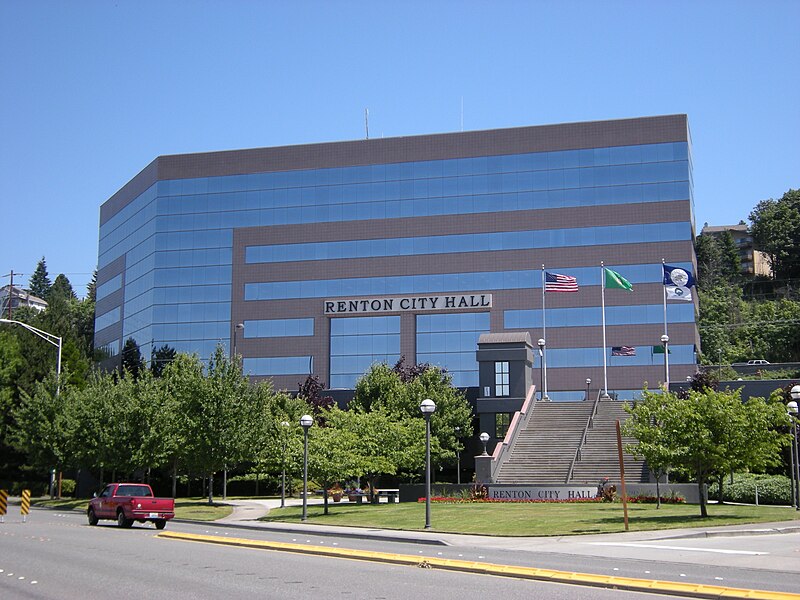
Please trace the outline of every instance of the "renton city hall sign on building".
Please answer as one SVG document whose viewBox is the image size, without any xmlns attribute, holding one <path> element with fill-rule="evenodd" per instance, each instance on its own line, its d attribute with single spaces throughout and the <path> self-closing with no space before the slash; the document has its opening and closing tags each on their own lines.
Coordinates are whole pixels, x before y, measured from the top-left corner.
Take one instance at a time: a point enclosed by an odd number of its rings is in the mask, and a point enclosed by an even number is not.
<svg viewBox="0 0 800 600">
<path fill-rule="evenodd" d="M 492 307 L 492 294 L 475 294 L 467 295 L 420 296 L 416 297 L 389 297 L 364 299 L 324 300 L 325 314 L 348 314 L 381 313 L 415 311 L 453 310 L 476 309 L 482 308 L 487 309 Z"/>
</svg>

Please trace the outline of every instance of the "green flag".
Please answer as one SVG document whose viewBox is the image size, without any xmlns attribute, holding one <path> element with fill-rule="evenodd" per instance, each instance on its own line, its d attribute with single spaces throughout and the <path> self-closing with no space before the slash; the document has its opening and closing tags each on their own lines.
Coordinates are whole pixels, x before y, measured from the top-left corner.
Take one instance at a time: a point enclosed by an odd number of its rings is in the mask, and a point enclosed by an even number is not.
<svg viewBox="0 0 800 600">
<path fill-rule="evenodd" d="M 633 291 L 633 287 L 632 284 L 618 273 L 608 268 L 604 268 L 605 284 L 605 288 L 614 288 L 623 289 L 627 291 Z"/>
<path fill-rule="evenodd" d="M 662 345 L 654 345 L 652 348 L 652 354 L 664 354 L 664 346 Z M 669 354 L 673 353 L 671 347 L 668 351 Z"/>
</svg>

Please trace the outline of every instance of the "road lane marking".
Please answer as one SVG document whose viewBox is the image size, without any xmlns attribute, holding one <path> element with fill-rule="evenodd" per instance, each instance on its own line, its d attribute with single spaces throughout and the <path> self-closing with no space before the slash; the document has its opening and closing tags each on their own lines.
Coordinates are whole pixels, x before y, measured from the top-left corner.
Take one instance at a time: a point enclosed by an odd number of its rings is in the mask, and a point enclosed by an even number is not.
<svg viewBox="0 0 800 600">
<path fill-rule="evenodd" d="M 258 540 L 174 532 L 161 532 L 156 537 L 165 539 L 294 553 L 417 567 L 421 567 L 532 580 L 644 592 L 712 599 L 741 600 L 800 600 L 799 593 L 745 589 L 711 585 L 583 573 L 523 566 L 507 565 L 433 557 L 423 557 L 392 553 Z"/>
<path fill-rule="evenodd" d="M 590 542 L 591 545 L 628 547 L 639 548 L 647 548 L 686 551 L 706 552 L 713 553 L 750 555 L 752 556 L 763 555 L 768 555 L 769 552 L 718 549 L 689 547 L 649 544 L 644 544 L 632 542 Z"/>
</svg>

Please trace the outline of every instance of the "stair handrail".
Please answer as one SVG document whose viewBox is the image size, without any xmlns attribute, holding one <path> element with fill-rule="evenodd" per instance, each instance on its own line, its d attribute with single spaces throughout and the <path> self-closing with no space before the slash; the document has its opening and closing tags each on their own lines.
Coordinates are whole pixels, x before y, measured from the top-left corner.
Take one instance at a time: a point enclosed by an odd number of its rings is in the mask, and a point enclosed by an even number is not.
<svg viewBox="0 0 800 600">
<path fill-rule="evenodd" d="M 581 450 L 586 441 L 588 430 L 594 426 L 594 418 L 597 414 L 599 403 L 601 396 L 601 391 L 599 389 L 590 414 L 585 425 L 581 439 L 578 445 L 574 456 L 571 462 L 570 467 L 565 482 L 567 485 L 572 479 L 575 466 L 577 461 L 581 459 Z"/>
<path fill-rule="evenodd" d="M 515 412 L 503 441 L 496 445 L 492 454 L 491 469 L 491 481 L 494 482 L 499 471 L 503 464 L 508 460 L 511 451 L 518 436 L 520 431 L 526 429 L 536 404 L 534 400 L 536 387 L 532 385 L 527 394 L 523 405 L 519 411 Z"/>
</svg>

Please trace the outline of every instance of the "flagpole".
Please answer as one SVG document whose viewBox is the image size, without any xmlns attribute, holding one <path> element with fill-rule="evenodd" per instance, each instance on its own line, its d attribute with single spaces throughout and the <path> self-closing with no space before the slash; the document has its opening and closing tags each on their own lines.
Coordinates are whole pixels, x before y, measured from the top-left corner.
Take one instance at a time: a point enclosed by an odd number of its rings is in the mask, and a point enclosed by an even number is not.
<svg viewBox="0 0 800 600">
<path fill-rule="evenodd" d="M 668 335 L 667 326 L 667 297 L 666 286 L 664 284 L 665 261 L 662 257 L 662 277 L 663 299 L 663 303 L 664 325 L 664 335 Z"/>
<path fill-rule="evenodd" d="M 605 288 L 605 273 L 604 262 L 601 260 L 601 304 L 603 341 L 603 347 L 602 351 L 603 357 L 603 365 L 604 387 L 603 398 L 607 398 L 609 397 L 607 389 L 607 359 L 606 331 L 605 308 L 604 296 Z"/>
<path fill-rule="evenodd" d="M 546 305 L 545 300 L 546 296 L 545 291 L 546 286 L 545 281 L 545 265 L 542 264 L 541 282 L 542 290 L 542 318 L 543 324 L 542 333 L 542 337 L 545 341 L 545 344 L 542 349 L 542 353 L 543 387 L 541 394 L 541 400 L 544 401 L 550 400 L 547 393 L 547 369 L 546 354 L 547 350 L 546 339 Z"/>
</svg>

